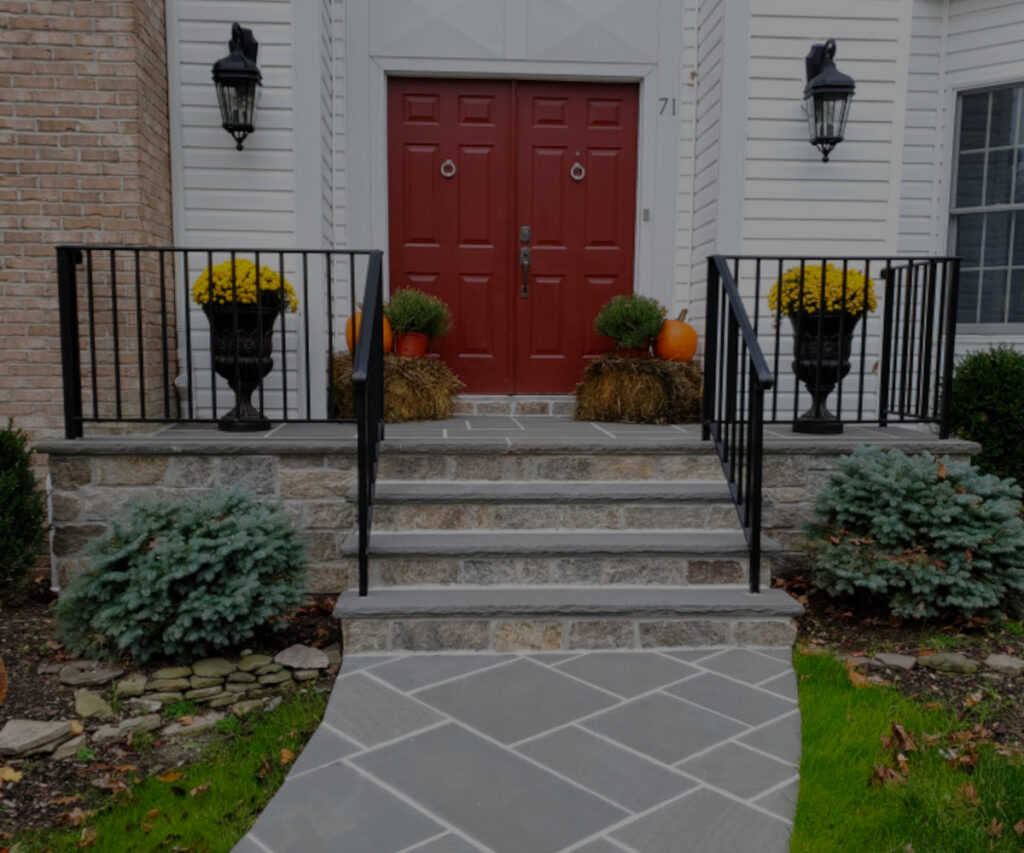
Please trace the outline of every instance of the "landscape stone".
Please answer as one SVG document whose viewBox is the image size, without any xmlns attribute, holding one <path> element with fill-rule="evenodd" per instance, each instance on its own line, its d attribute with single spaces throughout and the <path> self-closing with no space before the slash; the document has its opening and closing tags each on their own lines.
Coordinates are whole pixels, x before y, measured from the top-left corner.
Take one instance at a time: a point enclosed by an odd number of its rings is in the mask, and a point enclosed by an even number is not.
<svg viewBox="0 0 1024 853">
<path fill-rule="evenodd" d="M 225 685 L 225 691 L 233 693 L 237 695 L 247 693 L 258 685 L 254 683 L 244 683 L 230 682 Z"/>
<path fill-rule="evenodd" d="M 69 740 L 58 746 L 52 754 L 53 760 L 63 760 L 75 757 L 79 749 L 86 745 L 86 735 L 82 734 Z"/>
<path fill-rule="evenodd" d="M 157 692 L 180 691 L 189 689 L 190 685 L 188 678 L 182 677 L 183 678 L 163 679 L 155 679 L 149 682 L 148 687 L 151 691 Z"/>
<path fill-rule="evenodd" d="M 319 670 L 315 669 L 297 669 L 292 672 L 292 677 L 297 681 L 306 681 L 316 679 L 319 675 Z"/>
<path fill-rule="evenodd" d="M 212 677 L 223 677 L 235 671 L 235 665 L 222 658 L 212 658 L 203 660 L 193 663 L 192 667 L 192 671 L 194 675 L 207 678 Z"/>
<path fill-rule="evenodd" d="M 48 675 L 57 674 L 63 669 L 66 664 L 62 662 L 52 661 L 43 661 L 36 667 L 36 673 L 40 675 Z"/>
<path fill-rule="evenodd" d="M 280 705 L 283 700 L 279 695 L 270 699 L 267 703 L 265 707 L 265 712 L 269 713 L 276 709 Z"/>
<path fill-rule="evenodd" d="M 148 694 L 147 698 L 158 703 L 162 706 L 180 700 L 184 698 L 183 693 L 179 691 L 172 691 L 168 692 L 156 692 Z"/>
<path fill-rule="evenodd" d="M 116 725 L 108 724 L 101 727 L 94 732 L 92 736 L 93 743 L 97 745 L 120 739 L 125 733 Z"/>
<path fill-rule="evenodd" d="M 158 711 L 162 708 L 162 703 L 149 697 L 138 697 L 130 700 L 127 704 L 129 711 L 137 715 L 142 715 Z"/>
<path fill-rule="evenodd" d="M 1020 675 L 1024 670 L 1024 662 L 1019 658 L 1005 654 L 990 654 L 984 661 L 985 666 L 995 671 L 1006 675 L 1015 676 Z"/>
<path fill-rule="evenodd" d="M 133 717 L 124 719 L 119 723 L 118 728 L 123 732 L 134 731 L 152 731 L 160 727 L 163 721 L 159 714 L 149 714 L 143 716 Z"/>
<path fill-rule="evenodd" d="M 258 682 L 262 685 L 269 685 L 280 684 L 291 681 L 292 677 L 290 673 L 286 671 L 278 671 L 262 675 L 258 678 Z"/>
<path fill-rule="evenodd" d="M 180 679 L 189 677 L 192 673 L 192 669 L 187 666 L 180 666 L 176 667 L 165 667 L 157 670 L 150 675 L 155 680 Z"/>
<path fill-rule="evenodd" d="M 10 719 L 0 730 L 0 756 L 18 756 L 28 754 L 50 745 L 56 746 L 72 736 L 71 726 L 68 721 L 51 721 L 47 722 L 22 719 Z"/>
<path fill-rule="evenodd" d="M 189 734 L 209 729 L 214 726 L 216 722 L 224 718 L 224 714 L 217 711 L 211 711 L 206 714 L 194 717 L 191 723 L 186 724 L 179 721 L 166 726 L 161 732 L 166 736 L 172 736 L 182 734 Z"/>
<path fill-rule="evenodd" d="M 114 714 L 112 707 L 102 696 L 87 688 L 78 688 L 74 694 L 74 701 L 75 711 L 78 716 L 85 719 L 94 718 L 112 718 Z"/>
<path fill-rule="evenodd" d="M 115 689 L 116 695 L 120 698 L 128 698 L 142 695 L 145 691 L 148 679 L 144 673 L 130 673 L 116 683 Z"/>
<path fill-rule="evenodd" d="M 198 700 L 210 698 L 224 692 L 221 686 L 210 686 L 186 691 L 184 695 L 185 699 Z"/>
<path fill-rule="evenodd" d="M 323 648 L 324 653 L 327 655 L 330 665 L 340 665 L 342 656 L 339 642 Z"/>
<path fill-rule="evenodd" d="M 256 681 L 256 676 L 249 672 L 239 671 L 230 674 L 227 678 L 227 683 L 251 683 Z"/>
<path fill-rule="evenodd" d="M 280 664 L 274 663 L 269 663 L 254 670 L 254 675 L 259 676 L 280 672 L 283 668 Z"/>
<path fill-rule="evenodd" d="M 303 644 L 295 644 L 280 652 L 274 658 L 274 662 L 291 669 L 308 670 L 323 669 L 330 665 L 328 657 L 323 651 Z"/>
<path fill-rule="evenodd" d="M 238 695 L 227 693 L 221 696 L 212 699 L 206 703 L 209 708 L 214 709 L 224 707 L 236 702 L 238 699 Z"/>
<path fill-rule="evenodd" d="M 875 660 L 890 668 L 899 669 L 906 671 L 912 670 L 916 663 L 916 658 L 910 655 L 906 655 L 889 653 L 880 653 L 875 656 Z"/>
<path fill-rule="evenodd" d="M 247 714 L 256 709 L 267 704 L 267 699 L 251 699 L 237 702 L 231 706 L 231 711 L 236 715 L 241 716 Z"/>
<path fill-rule="evenodd" d="M 72 686 L 96 686 L 106 684 L 122 673 L 121 668 L 95 661 L 87 660 L 73 661 L 62 667 L 59 673 L 59 677 L 62 683 Z"/>
<path fill-rule="evenodd" d="M 244 672 L 251 672 L 273 662 L 270 656 L 258 654 L 253 654 L 242 657 L 238 665 L 238 669 Z"/>
<path fill-rule="evenodd" d="M 931 655 L 922 655 L 917 658 L 918 665 L 941 672 L 959 674 L 970 674 L 975 672 L 979 669 L 980 665 L 977 661 L 960 653 L 939 653 Z"/>
<path fill-rule="evenodd" d="M 192 688 L 201 688 L 221 685 L 224 681 L 223 677 L 213 677 L 193 676 L 189 678 L 189 683 Z"/>
</svg>

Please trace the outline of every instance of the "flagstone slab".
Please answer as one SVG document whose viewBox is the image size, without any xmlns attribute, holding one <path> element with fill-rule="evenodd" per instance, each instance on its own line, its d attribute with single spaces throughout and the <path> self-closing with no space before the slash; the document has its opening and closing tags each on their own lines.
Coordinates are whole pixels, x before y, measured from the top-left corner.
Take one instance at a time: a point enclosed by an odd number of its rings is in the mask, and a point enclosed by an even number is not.
<svg viewBox="0 0 1024 853">
<path fill-rule="evenodd" d="M 345 736 L 367 748 L 439 722 L 442 717 L 422 704 L 372 679 L 364 673 L 358 673 L 337 680 L 333 692 L 341 701 L 330 702 L 323 721 Z"/>
<path fill-rule="evenodd" d="M 404 657 L 375 668 L 374 676 L 383 680 L 400 690 L 412 691 L 512 659 L 510 655 L 449 654 L 445 655 L 422 654 Z"/>
<path fill-rule="evenodd" d="M 677 661 L 656 653 L 636 652 L 597 652 L 567 662 L 556 667 L 558 671 L 567 673 L 626 698 L 630 698 L 657 688 L 697 674 L 699 670 L 681 661 Z"/>
<path fill-rule="evenodd" d="M 758 689 L 746 686 L 728 678 L 711 673 L 702 673 L 694 678 L 666 688 L 666 692 L 710 710 L 734 718 L 751 725 L 756 725 L 767 722 L 792 709 L 794 705 L 791 701 Z"/>
<path fill-rule="evenodd" d="M 798 768 L 736 743 L 730 742 L 676 765 L 680 770 L 716 787 L 745 799 L 750 799 L 763 793 L 782 782 L 795 776 Z"/>
<path fill-rule="evenodd" d="M 798 711 L 794 709 L 792 713 L 785 717 L 761 727 L 737 739 L 740 743 L 744 743 L 784 760 L 798 763 L 801 750 L 800 716 Z"/>
<path fill-rule="evenodd" d="M 701 661 L 699 666 L 750 684 L 757 684 L 792 668 L 790 660 L 781 660 L 770 655 L 745 649 L 730 649 Z"/>
</svg>

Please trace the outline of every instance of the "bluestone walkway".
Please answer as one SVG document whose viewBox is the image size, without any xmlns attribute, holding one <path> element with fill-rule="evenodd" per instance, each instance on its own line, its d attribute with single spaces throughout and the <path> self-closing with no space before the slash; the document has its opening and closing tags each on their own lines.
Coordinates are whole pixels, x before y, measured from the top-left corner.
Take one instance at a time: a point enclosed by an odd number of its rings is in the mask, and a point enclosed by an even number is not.
<svg viewBox="0 0 1024 853">
<path fill-rule="evenodd" d="M 800 722 L 790 649 L 729 649 L 513 654 L 459 653 L 350 656 L 346 658 L 322 722 L 283 785 L 234 853 L 554 853 L 558 851 L 589 853 L 780 853 L 787 850 L 798 785 Z"/>
</svg>

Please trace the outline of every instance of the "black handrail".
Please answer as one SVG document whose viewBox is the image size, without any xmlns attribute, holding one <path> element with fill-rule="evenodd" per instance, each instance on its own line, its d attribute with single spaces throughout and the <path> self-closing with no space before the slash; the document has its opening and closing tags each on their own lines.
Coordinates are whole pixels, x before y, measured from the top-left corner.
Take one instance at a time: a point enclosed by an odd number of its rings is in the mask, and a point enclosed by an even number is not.
<svg viewBox="0 0 1024 853">
<path fill-rule="evenodd" d="M 708 259 L 704 405 L 702 432 L 704 440 L 713 440 L 724 471 L 748 546 L 749 556 L 748 576 L 750 592 L 757 593 L 760 589 L 763 424 L 764 395 L 774 384 L 773 375 L 757 341 L 757 335 L 749 320 L 735 280 L 724 258 L 717 255 Z"/>
<path fill-rule="evenodd" d="M 358 439 L 358 551 L 359 595 L 366 596 L 368 591 L 368 550 L 377 468 L 384 431 L 383 334 L 383 301 L 382 256 L 379 250 L 371 253 L 367 275 L 362 314 L 355 347 L 352 374 L 353 397 Z"/>
</svg>

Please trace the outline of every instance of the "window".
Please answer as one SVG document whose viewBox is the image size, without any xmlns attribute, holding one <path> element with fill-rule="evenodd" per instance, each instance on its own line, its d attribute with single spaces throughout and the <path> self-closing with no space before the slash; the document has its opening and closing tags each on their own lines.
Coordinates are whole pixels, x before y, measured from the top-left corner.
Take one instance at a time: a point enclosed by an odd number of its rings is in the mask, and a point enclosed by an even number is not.
<svg viewBox="0 0 1024 853">
<path fill-rule="evenodd" d="M 961 95 L 952 217 L 955 251 L 962 259 L 958 321 L 963 324 L 993 324 L 1024 323 L 1024 103 L 1024 85 L 1017 85 Z"/>
</svg>

